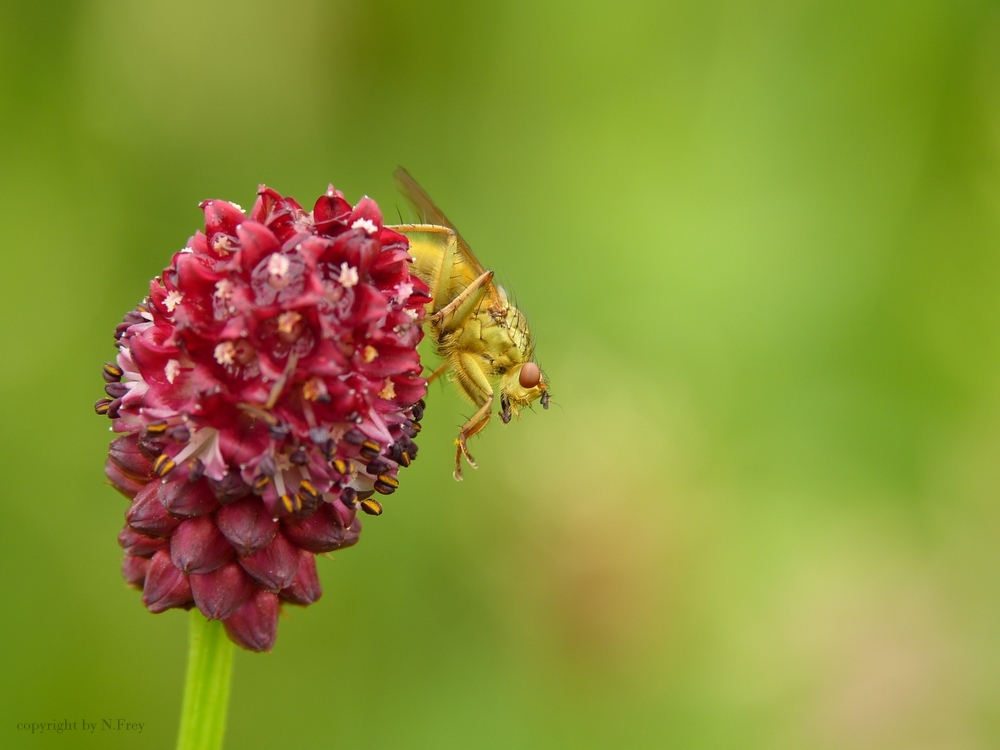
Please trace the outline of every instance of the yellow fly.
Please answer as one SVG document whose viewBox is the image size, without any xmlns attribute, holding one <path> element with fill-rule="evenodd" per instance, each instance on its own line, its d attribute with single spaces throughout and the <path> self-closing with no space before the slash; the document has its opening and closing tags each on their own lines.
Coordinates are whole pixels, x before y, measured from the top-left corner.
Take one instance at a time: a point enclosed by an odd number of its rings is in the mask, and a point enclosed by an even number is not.
<svg viewBox="0 0 1000 750">
<path fill-rule="evenodd" d="M 457 440 L 455 480 L 462 481 L 462 454 L 474 469 L 477 465 L 467 446 L 467 440 L 482 430 L 490 420 L 494 394 L 494 381 L 499 381 L 500 418 L 505 424 L 523 408 L 540 399 L 543 408 L 549 408 L 548 380 L 533 359 L 533 341 L 525 317 L 509 301 L 503 288 L 493 283 L 493 271 L 484 269 L 456 229 L 411 176 L 402 167 L 395 172 L 397 186 L 426 223 L 391 226 L 410 240 L 410 254 L 415 260 L 412 272 L 429 286 L 432 300 L 428 305 L 427 327 L 444 362 L 428 379 L 428 383 L 449 372 L 459 392 L 479 409 L 462 427 Z"/>
</svg>

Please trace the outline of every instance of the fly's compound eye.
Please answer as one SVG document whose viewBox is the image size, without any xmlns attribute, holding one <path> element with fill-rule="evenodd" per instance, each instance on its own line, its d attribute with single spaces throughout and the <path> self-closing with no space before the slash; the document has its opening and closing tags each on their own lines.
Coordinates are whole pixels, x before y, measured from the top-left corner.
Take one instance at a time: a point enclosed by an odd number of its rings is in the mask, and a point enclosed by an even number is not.
<svg viewBox="0 0 1000 750">
<path fill-rule="evenodd" d="M 519 384 L 524 388 L 529 389 L 535 387 L 539 384 L 541 377 L 541 371 L 537 364 L 530 362 L 526 362 L 522 367 L 519 374 Z"/>
</svg>

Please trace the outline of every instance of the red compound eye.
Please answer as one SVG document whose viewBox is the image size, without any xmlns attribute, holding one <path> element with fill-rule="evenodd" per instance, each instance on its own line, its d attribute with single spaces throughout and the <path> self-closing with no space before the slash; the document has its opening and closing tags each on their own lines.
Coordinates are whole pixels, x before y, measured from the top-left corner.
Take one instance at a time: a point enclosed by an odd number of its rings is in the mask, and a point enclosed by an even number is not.
<svg viewBox="0 0 1000 750">
<path fill-rule="evenodd" d="M 537 364 L 529 361 L 522 366 L 519 376 L 519 383 L 524 388 L 533 388 L 539 384 L 541 377 L 541 371 Z"/>
</svg>

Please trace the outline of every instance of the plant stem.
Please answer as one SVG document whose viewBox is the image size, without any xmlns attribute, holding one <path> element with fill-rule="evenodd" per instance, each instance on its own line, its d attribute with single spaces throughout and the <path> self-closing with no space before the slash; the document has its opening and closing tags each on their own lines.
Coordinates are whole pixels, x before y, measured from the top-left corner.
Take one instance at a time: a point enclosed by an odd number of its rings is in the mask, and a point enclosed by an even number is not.
<svg viewBox="0 0 1000 750">
<path fill-rule="evenodd" d="M 177 750 L 220 750 L 223 740 L 230 689 L 233 654 L 233 645 L 227 637 L 221 622 L 208 620 L 195 608 L 191 610 L 189 652 L 185 688 L 177 746 Z"/>
</svg>

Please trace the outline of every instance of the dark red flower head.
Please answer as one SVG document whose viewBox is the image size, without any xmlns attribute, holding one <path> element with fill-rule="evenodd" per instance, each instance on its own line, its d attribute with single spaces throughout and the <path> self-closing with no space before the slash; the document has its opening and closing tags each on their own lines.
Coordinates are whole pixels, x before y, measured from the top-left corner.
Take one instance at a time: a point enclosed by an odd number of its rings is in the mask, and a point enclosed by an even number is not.
<svg viewBox="0 0 1000 750">
<path fill-rule="evenodd" d="M 125 551 L 123 576 L 143 592 L 143 602 L 152 612 L 197 606 L 206 617 L 223 620 L 232 641 L 257 652 L 273 647 L 280 602 L 307 605 L 321 596 L 313 555 L 355 544 L 361 527 L 355 511 L 382 512 L 374 493 L 389 495 L 398 487 L 397 472 L 414 458 L 426 387 L 417 351 L 428 290 L 410 271 L 407 238 L 384 227 L 377 204 L 365 197 L 354 208 L 331 186 L 310 211 L 262 186 L 249 217 L 235 204 L 213 200 L 201 204 L 207 223 L 151 285 L 149 296 L 117 326 L 118 358 L 104 366 L 107 397 L 98 401 L 95 410 L 110 417 L 119 436 L 111 445 L 105 472 L 113 485 L 132 500 L 119 541 Z"/>
</svg>

